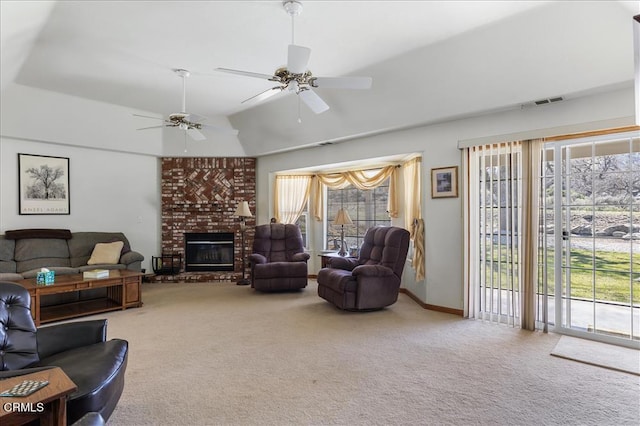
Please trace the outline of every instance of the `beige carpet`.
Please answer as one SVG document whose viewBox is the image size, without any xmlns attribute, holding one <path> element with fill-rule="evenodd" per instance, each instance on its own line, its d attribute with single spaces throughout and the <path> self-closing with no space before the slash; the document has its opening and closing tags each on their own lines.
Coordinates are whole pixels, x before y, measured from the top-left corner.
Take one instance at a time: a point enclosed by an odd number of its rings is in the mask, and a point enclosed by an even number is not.
<svg viewBox="0 0 640 426">
<path fill-rule="evenodd" d="M 640 376 L 640 351 L 633 349 L 592 341 L 569 336 L 562 336 L 551 353 L 553 355 L 559 357 L 592 365 L 633 374 Z"/>
<path fill-rule="evenodd" d="M 559 339 L 558 335 L 526 332 L 423 309 L 405 295 L 387 310 L 367 313 L 344 313 L 319 298 L 312 280 L 306 290 L 296 293 L 260 294 L 247 287 L 230 284 L 143 284 L 144 307 L 100 315 L 109 319 L 109 337 L 122 337 L 131 343 L 125 390 L 108 425 L 529 425 L 638 425 L 640 384 L 636 376 L 549 356 Z"/>
</svg>

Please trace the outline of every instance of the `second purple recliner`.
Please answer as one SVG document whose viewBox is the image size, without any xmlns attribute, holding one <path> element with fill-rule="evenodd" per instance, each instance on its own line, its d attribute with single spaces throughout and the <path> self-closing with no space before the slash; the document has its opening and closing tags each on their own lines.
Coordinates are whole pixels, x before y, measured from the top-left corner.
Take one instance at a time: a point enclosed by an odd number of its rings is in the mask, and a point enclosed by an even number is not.
<svg viewBox="0 0 640 426">
<path fill-rule="evenodd" d="M 252 253 L 249 257 L 251 272 L 251 286 L 257 290 L 266 292 L 273 291 L 297 290 L 307 287 L 308 273 L 307 262 L 311 255 L 304 252 L 304 246 L 300 229 L 296 224 L 289 224 L 271 223 L 269 224 L 256 226 Z"/>
<path fill-rule="evenodd" d="M 396 302 L 398 297 L 402 274 L 409 247 L 409 232 L 403 228 L 384 226 L 376 226 L 368 229 L 365 235 L 359 258 L 338 258 L 334 257 L 330 259 L 330 267 L 321 269 L 318 274 L 318 295 L 343 310 L 364 311 L 381 309 Z"/>
</svg>

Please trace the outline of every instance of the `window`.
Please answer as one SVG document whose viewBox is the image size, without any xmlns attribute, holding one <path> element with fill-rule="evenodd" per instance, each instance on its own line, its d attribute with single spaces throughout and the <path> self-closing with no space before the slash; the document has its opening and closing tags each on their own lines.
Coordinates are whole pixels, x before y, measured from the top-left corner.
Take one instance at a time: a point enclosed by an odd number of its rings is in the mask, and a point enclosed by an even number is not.
<svg viewBox="0 0 640 426">
<path fill-rule="evenodd" d="M 391 222 L 387 210 L 389 187 L 389 178 L 383 184 L 372 190 L 360 190 L 352 186 L 342 189 L 327 189 L 327 208 L 326 221 L 327 225 L 326 242 L 326 250 L 339 250 L 341 246 L 340 240 L 342 227 L 338 225 L 333 225 L 333 221 L 340 208 L 344 208 L 348 213 L 353 223 L 352 225 L 344 225 L 344 234 L 347 252 L 351 249 L 357 249 L 361 246 L 366 230 L 373 226 L 379 225 L 390 226 Z"/>
<path fill-rule="evenodd" d="M 307 217 L 308 215 L 306 210 L 302 212 L 298 219 L 296 220 L 295 224 L 299 226 L 301 232 L 303 243 L 303 247 L 307 248 L 308 250 L 307 229 Z"/>
</svg>

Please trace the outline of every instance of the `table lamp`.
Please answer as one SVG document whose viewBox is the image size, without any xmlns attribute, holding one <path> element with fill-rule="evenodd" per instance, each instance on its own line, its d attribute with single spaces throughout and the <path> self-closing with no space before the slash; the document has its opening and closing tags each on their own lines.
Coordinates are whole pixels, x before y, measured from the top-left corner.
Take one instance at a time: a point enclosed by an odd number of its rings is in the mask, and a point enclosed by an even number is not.
<svg viewBox="0 0 640 426">
<path fill-rule="evenodd" d="M 345 247 L 346 244 L 344 238 L 344 225 L 349 225 L 353 223 L 348 213 L 344 208 L 340 208 L 336 215 L 333 224 L 341 226 L 341 248 L 337 255 L 344 256 L 347 254 Z"/>
</svg>

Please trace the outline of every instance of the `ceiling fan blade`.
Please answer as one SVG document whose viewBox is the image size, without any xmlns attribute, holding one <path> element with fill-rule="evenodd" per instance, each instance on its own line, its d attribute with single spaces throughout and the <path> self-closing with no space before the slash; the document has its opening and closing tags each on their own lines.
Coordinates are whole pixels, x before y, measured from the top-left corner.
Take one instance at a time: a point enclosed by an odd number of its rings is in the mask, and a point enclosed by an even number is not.
<svg viewBox="0 0 640 426">
<path fill-rule="evenodd" d="M 310 89 L 305 90 L 301 90 L 298 94 L 303 101 L 314 113 L 319 114 L 329 109 L 329 107 L 315 92 Z"/>
<path fill-rule="evenodd" d="M 269 79 L 274 79 L 274 77 L 275 76 L 266 74 L 250 72 L 238 70 L 223 68 L 217 68 L 214 70 L 218 71 L 245 76 L 264 79 L 271 80 Z"/>
<path fill-rule="evenodd" d="M 157 120 L 164 120 L 163 118 L 157 117 L 148 116 L 144 115 L 136 114 L 135 113 L 131 115 L 139 117 L 154 119 Z"/>
<path fill-rule="evenodd" d="M 370 89 L 372 85 L 372 77 L 316 77 L 311 79 L 310 84 L 312 87 L 323 88 L 350 89 Z"/>
<path fill-rule="evenodd" d="M 206 137 L 198 130 L 194 128 L 188 128 L 186 131 L 189 136 L 194 140 L 199 141 L 206 140 Z"/>
<path fill-rule="evenodd" d="M 294 45 L 288 45 L 288 55 L 287 68 L 289 72 L 296 74 L 301 74 L 307 71 L 307 66 L 309 61 L 311 50 L 306 47 Z"/>
<path fill-rule="evenodd" d="M 234 135 L 236 135 L 240 132 L 237 129 L 224 127 L 215 126 L 207 124 L 201 124 L 201 128 L 210 129 L 210 130 L 222 133 L 226 133 Z"/>
<path fill-rule="evenodd" d="M 201 116 L 197 114 L 189 113 L 183 118 L 187 121 L 194 123 L 198 123 L 203 121 L 207 119 L 207 117 Z"/>
<path fill-rule="evenodd" d="M 166 126 L 163 125 L 159 125 L 157 126 L 153 126 L 141 128 L 135 129 L 138 130 L 144 130 L 149 129 L 162 128 Z"/>
<path fill-rule="evenodd" d="M 268 98 L 280 92 L 285 88 L 281 86 L 277 86 L 266 90 L 260 93 L 241 102 L 242 103 L 244 103 L 250 101 L 260 101 Z"/>
</svg>

